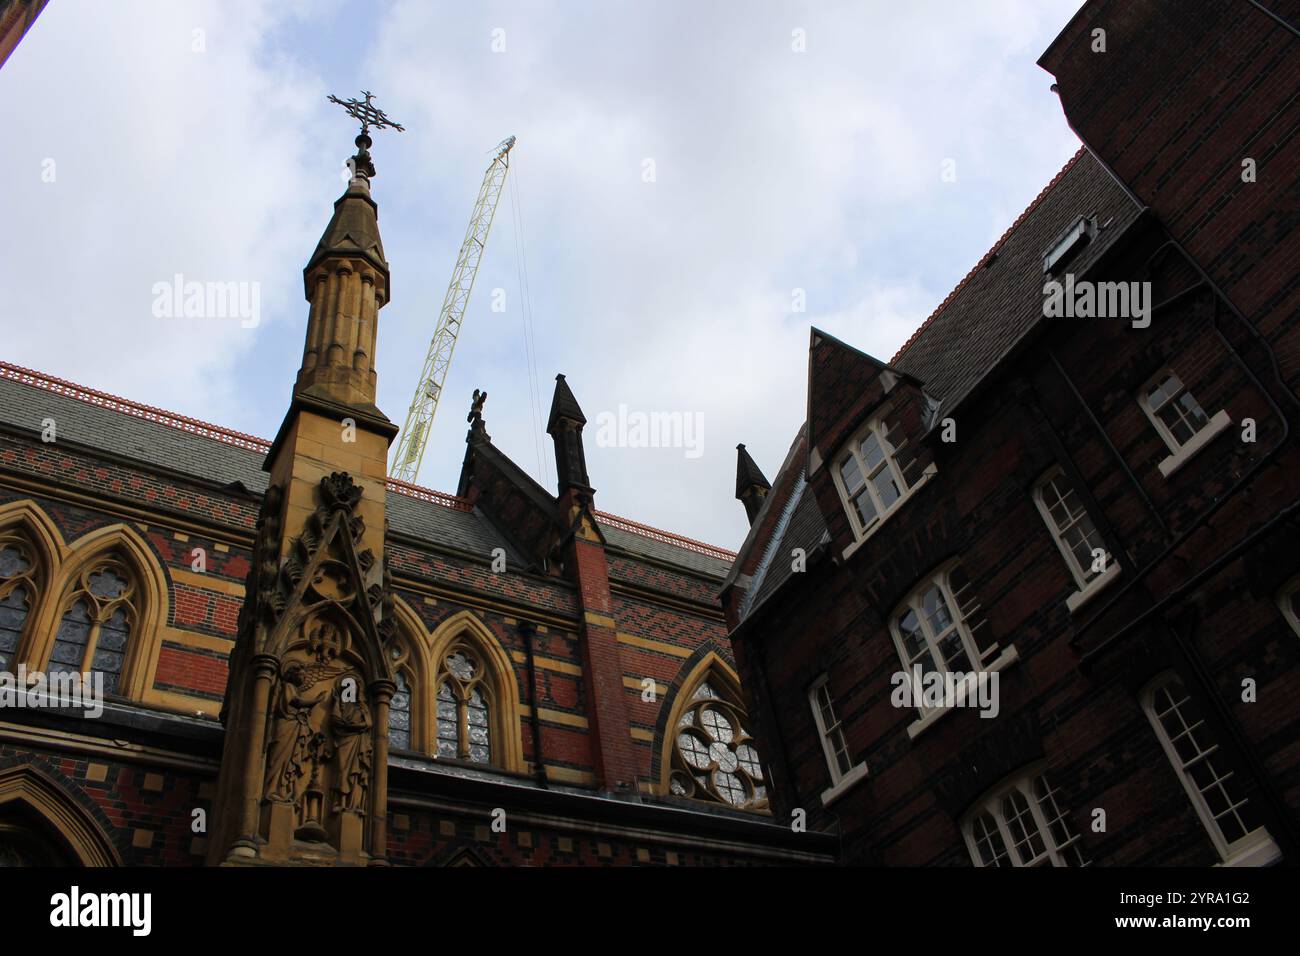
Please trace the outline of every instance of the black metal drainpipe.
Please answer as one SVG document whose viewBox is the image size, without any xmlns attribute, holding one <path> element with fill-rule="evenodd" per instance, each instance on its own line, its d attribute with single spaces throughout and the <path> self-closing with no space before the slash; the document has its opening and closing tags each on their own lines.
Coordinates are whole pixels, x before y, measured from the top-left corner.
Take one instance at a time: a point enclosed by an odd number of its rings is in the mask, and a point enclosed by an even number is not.
<svg viewBox="0 0 1300 956">
<path fill-rule="evenodd" d="M 1120 590 L 1108 602 L 1077 629 L 1071 639 L 1071 646 L 1078 648 L 1083 636 L 1153 570 L 1188 540 L 1244 488 L 1262 468 L 1272 463 L 1291 438 L 1291 422 L 1227 338 L 1217 326 L 1219 298 L 1216 293 L 1213 327 L 1215 333 L 1265 399 L 1281 422 L 1283 431 L 1277 442 L 1208 507 L 1152 561 L 1123 583 Z M 1118 636 L 1132 630 L 1131 623 L 1086 653 L 1080 661 L 1081 665 L 1093 658 L 1104 648 L 1113 643 Z"/>
<path fill-rule="evenodd" d="M 1060 362 L 1050 345 L 1047 353 L 1053 365 L 1073 396 L 1078 406 L 1084 413 L 1118 465 L 1141 498 L 1148 511 L 1159 526 L 1165 538 L 1169 537 L 1170 531 L 1164 519 L 1147 494 L 1145 489 L 1116 447 L 1108 434 L 1082 396 L 1074 382 Z M 1181 301 L 1205 285 L 1204 280 L 1199 280 L 1191 286 L 1176 293 L 1152 308 L 1152 314 L 1162 311 Z M 1169 244 L 1165 243 L 1148 258 L 1143 268 L 1162 250 Z"/>
<path fill-rule="evenodd" d="M 1072 485 L 1084 501 L 1087 510 L 1099 527 L 1112 556 L 1127 554 L 1127 550 L 1105 511 L 1096 500 L 1088 486 L 1045 409 L 1040 395 L 1032 380 L 1026 380 L 1026 394 L 1044 427 L 1053 453 L 1060 463 Z"/>
<path fill-rule="evenodd" d="M 1214 330 L 1243 367 L 1282 420 L 1284 432 L 1281 440 L 1258 465 L 1270 460 L 1283 446 L 1291 435 L 1291 420 L 1280 409 L 1269 392 L 1260 385 L 1252 370 L 1219 329 L 1217 322 L 1217 301 L 1222 300 L 1249 335 L 1256 339 L 1268 357 L 1273 379 L 1282 394 L 1293 404 L 1300 408 L 1300 400 L 1282 379 L 1275 353 L 1265 337 L 1222 291 L 1214 281 L 1177 240 L 1171 237 L 1168 241 L 1210 286 L 1216 297 Z M 1300 507 L 1300 497 L 1282 509 L 1259 529 L 1245 538 L 1205 569 L 1128 625 L 1085 654 L 1080 661 L 1080 667 L 1140 623 L 1222 566 L 1226 566 L 1257 539 L 1261 539 Z M 1067 122 L 1093 157 L 1138 207 L 1148 208 L 1136 195 L 1066 116 Z M 1248 760 L 1262 770 L 1262 763 L 1230 710 L 1225 723 L 1246 743 L 1242 750 Z M 1121 593 L 1090 619 L 1070 642 L 1074 647 L 1082 631 L 1096 623 L 1131 587 L 1133 583 L 1127 583 Z M 1222 497 L 1188 531 L 1195 531 L 1231 494 Z M 1187 645 L 1187 654 L 1203 669 L 1207 670 L 1195 647 Z M 1266 794 L 1272 794 L 1271 778 L 1264 772 L 1259 779 Z M 1224 706 L 1213 689 L 1207 695 L 1216 707 Z M 1167 554 L 1181 543 L 1175 540 L 1166 550 Z M 1295 28 L 1279 19 L 1283 26 L 1295 33 Z M 1252 468 L 1242 479 L 1251 476 L 1256 469 Z M 1163 553 L 1147 570 L 1167 555 Z M 1229 492 L 1236 492 L 1240 480 Z M 1290 820 L 1285 812 L 1282 819 Z"/>
<path fill-rule="evenodd" d="M 529 687 L 530 719 L 534 745 L 534 775 L 540 786 L 547 787 L 548 783 L 540 726 L 539 707 L 534 654 L 534 639 L 537 625 L 527 620 L 521 620 L 518 625 L 518 630 L 524 639 Z"/>
<path fill-rule="evenodd" d="M 1195 646 L 1193 633 L 1185 639 L 1174 629 L 1175 640 L 1202 697 L 1213 709 L 1245 765 L 1253 775 L 1273 817 L 1287 865 L 1300 865 L 1300 840 L 1284 798 L 1278 790 L 1261 757 L 1234 714 L 1222 698 L 1206 663 Z M 1266 465 L 1270 463 L 1285 446 L 1291 435 L 1291 422 L 1219 327 L 1219 296 L 1215 293 L 1212 327 L 1217 337 L 1268 403 L 1282 424 L 1283 433 L 1270 450 L 1249 469 L 1157 558 L 1151 562 L 1110 602 L 1079 629 L 1071 639 L 1072 645 L 1138 582 L 1201 527 Z M 1255 541 L 1264 539 L 1269 532 L 1297 510 L 1300 504 L 1298 499 L 1282 509 L 1261 527 L 1247 536 L 1171 593 L 1082 655 L 1078 667 L 1085 668 L 1102 653 L 1213 575 L 1233 562 Z"/>
<path fill-rule="evenodd" d="M 1272 830 L 1276 832 L 1288 865 L 1300 864 L 1300 841 L 1288 807 L 1257 751 L 1220 695 L 1205 662 L 1196 649 L 1192 632 L 1185 640 L 1176 628 L 1171 628 L 1178 648 L 1204 699 L 1208 701 L 1237 751 L 1256 780 L 1274 819 Z M 1260 528 L 1132 622 L 1083 655 L 1079 663 L 1081 668 L 1096 658 L 1101 652 L 1230 562 L 1251 543 L 1262 538 L 1297 506 L 1294 502 Z M 1218 326 L 1218 295 L 1214 299 L 1213 330 L 1278 416 L 1283 426 L 1283 435 L 1266 457 L 1256 464 L 1219 502 L 1231 500 L 1239 486 L 1285 445 L 1290 433 L 1290 422 Z M 1050 349 L 1051 359 L 1100 433 L 1106 435 Z M 1175 295 L 1163 305 L 1182 298 L 1207 284 L 1199 280 L 1195 285 Z M 1142 570 L 1142 578 L 1179 544 L 1175 541 L 1166 552 Z M 1060 445 L 1059 437 L 1036 400 L 1054 444 Z M 1215 506 L 1178 540 L 1184 540 L 1216 511 Z M 1116 456 L 1132 480 L 1137 481 L 1116 451 Z M 1104 615 L 1104 610 L 1088 621 L 1089 626 Z M 1154 252 L 1148 262 L 1170 244 L 1166 243 Z M 1073 645 L 1085 628 L 1081 628 L 1072 639 Z"/>
<path fill-rule="evenodd" d="M 769 755 L 773 765 L 779 764 L 782 774 L 782 800 L 792 803 L 790 809 L 794 809 L 794 801 L 789 801 L 792 792 L 797 799 L 798 794 L 792 776 L 786 744 L 780 725 L 777 721 L 767 674 L 765 643 L 757 636 L 748 642 L 749 658 L 753 663 L 762 697 L 762 707 L 767 725 L 775 738 L 776 752 Z M 776 766 L 768 766 L 768 784 L 770 790 L 775 790 Z"/>
</svg>

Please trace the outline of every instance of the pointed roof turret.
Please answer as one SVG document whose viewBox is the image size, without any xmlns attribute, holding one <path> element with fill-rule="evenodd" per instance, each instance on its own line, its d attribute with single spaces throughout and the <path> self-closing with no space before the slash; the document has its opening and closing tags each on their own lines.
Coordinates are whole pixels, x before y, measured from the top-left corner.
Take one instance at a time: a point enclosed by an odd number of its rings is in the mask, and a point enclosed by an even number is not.
<svg viewBox="0 0 1300 956">
<path fill-rule="evenodd" d="M 305 296 L 311 304 L 301 365 L 294 393 L 359 409 L 383 417 L 374 405 L 376 381 L 374 359 L 379 310 L 389 301 L 389 270 L 379 233 L 377 206 L 370 194 L 370 183 L 376 172 L 369 150 L 372 141 L 367 131 L 372 127 L 402 130 L 371 103 L 372 94 L 365 92 L 365 102 L 328 97 L 361 122 L 361 130 L 355 139 L 357 153 L 347 161 L 352 174 L 344 194 L 334 204 L 334 212 L 303 272 Z"/>
<path fill-rule="evenodd" d="M 558 374 L 546 431 L 554 439 L 558 489 L 562 495 L 567 490 L 576 490 L 589 498 L 592 491 L 587 473 L 582 435 L 582 430 L 587 421 L 563 374 Z"/>
<path fill-rule="evenodd" d="M 304 270 L 305 278 L 325 259 L 339 257 L 365 259 L 383 278 L 383 290 L 386 300 L 389 281 L 389 268 L 385 257 L 378 225 L 377 205 L 370 194 L 369 178 L 358 174 L 351 179 L 345 192 L 334 204 L 334 212 Z M 355 155 L 349 161 L 350 166 L 357 160 Z"/>
<path fill-rule="evenodd" d="M 752 487 L 759 487 L 770 491 L 771 485 L 746 449 L 746 445 L 741 443 L 736 446 L 738 452 L 737 459 L 736 497 L 740 498 L 743 492 Z"/>
<path fill-rule="evenodd" d="M 744 504 L 749 521 L 752 525 L 765 497 L 771 489 L 771 485 L 748 452 L 744 444 L 740 442 L 737 446 L 737 469 L 735 497 Z"/>
<path fill-rule="evenodd" d="M 556 374 L 556 385 L 547 425 L 547 433 L 554 436 L 557 422 L 562 419 L 580 425 L 585 425 L 587 421 L 575 397 L 567 384 L 564 373 Z"/>
</svg>

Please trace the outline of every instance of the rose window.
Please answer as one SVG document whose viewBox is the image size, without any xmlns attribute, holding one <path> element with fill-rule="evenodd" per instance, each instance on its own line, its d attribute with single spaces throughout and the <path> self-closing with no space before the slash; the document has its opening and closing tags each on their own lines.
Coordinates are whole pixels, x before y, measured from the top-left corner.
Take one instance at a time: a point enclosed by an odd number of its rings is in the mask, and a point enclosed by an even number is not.
<svg viewBox="0 0 1300 956">
<path fill-rule="evenodd" d="M 736 808 L 759 809 L 766 807 L 766 793 L 760 759 L 752 740 L 744 727 L 746 720 L 743 709 L 720 696 L 707 680 L 698 686 L 688 707 L 678 722 L 673 765 L 669 785 L 674 795 L 721 802 Z"/>
</svg>

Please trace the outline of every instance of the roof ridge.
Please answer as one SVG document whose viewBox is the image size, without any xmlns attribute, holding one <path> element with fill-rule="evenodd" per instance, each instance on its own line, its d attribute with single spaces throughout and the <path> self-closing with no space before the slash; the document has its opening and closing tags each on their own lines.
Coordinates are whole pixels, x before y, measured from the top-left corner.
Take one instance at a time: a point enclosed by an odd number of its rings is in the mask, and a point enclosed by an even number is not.
<svg viewBox="0 0 1300 956">
<path fill-rule="evenodd" d="M 455 510 L 467 512 L 472 512 L 473 504 L 467 499 L 397 479 L 390 476 L 386 478 L 386 489 L 409 497 L 434 503 Z"/>
<path fill-rule="evenodd" d="M 897 363 L 902 356 L 919 338 L 938 316 L 946 308 L 1005 243 L 1010 236 L 1038 206 L 1046 196 L 1078 162 L 1086 151 L 1086 147 L 1080 146 L 1078 150 L 1053 178 L 1039 193 L 993 245 L 904 343 L 889 362 L 891 366 Z"/>
<path fill-rule="evenodd" d="M 265 439 L 94 389 L 51 375 L 0 360 L 0 377 L 109 409 L 247 450 L 267 453 L 272 443 Z M 469 511 L 473 508 L 469 502 L 456 496 L 389 477 L 386 483 L 389 490 L 456 510 Z"/>
<path fill-rule="evenodd" d="M 272 447 L 270 441 L 197 419 L 83 386 L 76 383 L 0 360 L 0 377 L 76 399 L 85 403 L 109 408 L 139 418 L 250 450 L 266 452 Z"/>
<path fill-rule="evenodd" d="M 186 432 L 256 452 L 267 453 L 272 443 L 268 440 L 84 386 L 58 377 L 0 360 L 0 379 L 7 379 Z M 734 560 L 736 553 L 606 512 L 597 512 L 597 516 L 630 532 L 724 560 Z M 469 512 L 474 507 L 467 499 L 390 477 L 385 480 L 388 490 L 455 510 Z"/>
<path fill-rule="evenodd" d="M 595 514 L 597 518 L 615 527 L 650 538 L 723 560 L 734 561 L 736 553 L 701 541 L 653 527 L 637 521 L 602 511 L 597 510 Z"/>
</svg>

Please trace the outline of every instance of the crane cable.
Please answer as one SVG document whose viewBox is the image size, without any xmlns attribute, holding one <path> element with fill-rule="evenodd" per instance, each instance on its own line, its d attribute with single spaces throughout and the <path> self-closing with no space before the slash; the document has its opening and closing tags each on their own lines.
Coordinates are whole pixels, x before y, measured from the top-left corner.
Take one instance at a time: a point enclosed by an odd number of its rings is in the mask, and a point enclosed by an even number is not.
<svg viewBox="0 0 1300 956">
<path fill-rule="evenodd" d="M 528 372 L 530 408 L 532 414 L 534 442 L 539 474 L 544 488 L 549 486 L 549 471 L 544 453 L 544 442 L 541 436 L 544 425 L 537 362 L 535 329 L 532 315 L 530 289 L 527 267 L 522 204 L 520 200 L 518 182 L 519 174 L 516 166 L 510 181 L 512 220 L 514 224 L 518 279 L 522 302 L 521 312 L 525 357 Z"/>
</svg>

